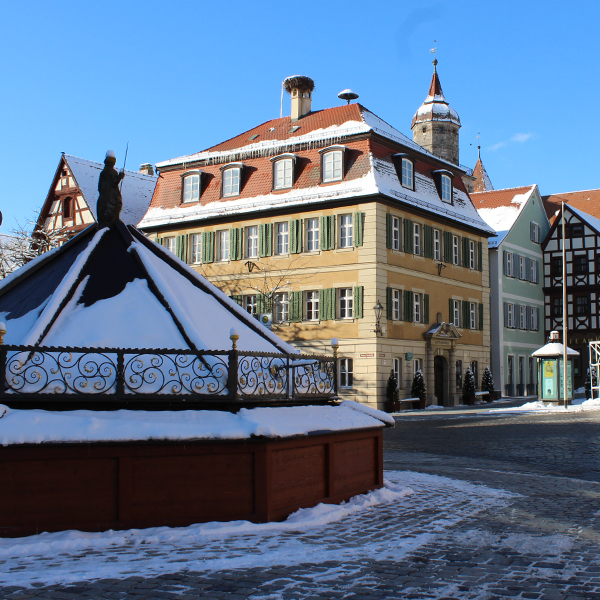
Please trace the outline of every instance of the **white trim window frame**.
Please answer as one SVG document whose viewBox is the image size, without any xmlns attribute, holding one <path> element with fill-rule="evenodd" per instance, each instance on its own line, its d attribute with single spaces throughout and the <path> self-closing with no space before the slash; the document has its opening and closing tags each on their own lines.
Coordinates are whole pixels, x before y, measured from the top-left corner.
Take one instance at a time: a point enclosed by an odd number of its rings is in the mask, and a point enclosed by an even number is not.
<svg viewBox="0 0 600 600">
<path fill-rule="evenodd" d="M 413 377 L 420 370 L 422 374 L 422 369 L 423 363 L 421 358 L 414 358 L 413 361 Z"/>
<path fill-rule="evenodd" d="M 519 260 L 519 279 L 521 280 L 525 280 L 526 278 L 526 257 L 520 255 Z"/>
<path fill-rule="evenodd" d="M 397 385 L 397 389 L 403 388 L 402 375 L 402 358 L 398 357 L 393 359 L 393 370 Z"/>
<path fill-rule="evenodd" d="M 515 327 L 515 307 L 514 303 L 507 303 L 507 328 L 511 328 L 514 329 Z"/>
<path fill-rule="evenodd" d="M 191 234 L 191 264 L 202 264 L 202 233 Z"/>
<path fill-rule="evenodd" d="M 461 301 L 459 300 L 453 299 L 453 322 L 452 324 L 456 327 L 461 327 Z"/>
<path fill-rule="evenodd" d="M 258 226 L 248 226 L 245 230 L 246 243 L 245 254 L 246 258 L 258 258 Z"/>
<path fill-rule="evenodd" d="M 320 225 L 319 218 L 311 218 L 306 220 L 306 234 L 307 238 L 306 243 L 307 252 L 315 252 L 320 250 Z"/>
<path fill-rule="evenodd" d="M 519 310 L 519 329 L 523 330 L 526 329 L 526 325 L 527 321 L 526 316 L 526 311 L 527 307 L 522 305 L 520 305 Z"/>
<path fill-rule="evenodd" d="M 163 246 L 168 250 L 174 254 L 176 253 L 176 237 L 174 236 L 171 236 L 163 238 Z"/>
<path fill-rule="evenodd" d="M 275 229 L 276 231 L 276 245 L 275 249 L 277 255 L 285 255 L 289 254 L 289 223 L 287 221 L 276 223 Z"/>
<path fill-rule="evenodd" d="M 241 186 L 241 166 L 233 166 L 231 167 L 226 167 L 223 171 L 223 184 L 222 197 L 228 197 L 237 196 L 240 194 Z"/>
<path fill-rule="evenodd" d="M 273 188 L 276 190 L 285 189 L 289 189 L 293 187 L 294 161 L 292 158 L 282 158 L 275 161 L 273 167 Z"/>
<path fill-rule="evenodd" d="M 353 319 L 353 288 L 338 288 L 337 292 L 338 300 L 338 311 L 339 319 Z"/>
<path fill-rule="evenodd" d="M 470 302 L 469 305 L 470 327 L 471 331 L 477 329 L 478 322 L 477 321 L 477 303 L 473 302 Z"/>
<path fill-rule="evenodd" d="M 536 331 L 538 330 L 538 312 L 535 307 L 530 307 L 530 318 L 531 330 Z"/>
<path fill-rule="evenodd" d="M 353 247 L 353 214 L 343 214 L 339 216 L 339 248 L 349 248 Z"/>
<path fill-rule="evenodd" d="M 343 389 L 351 389 L 353 386 L 353 358 L 339 358 L 339 387 Z"/>
<path fill-rule="evenodd" d="M 422 254 L 421 239 L 421 225 L 418 223 L 413 223 L 413 254 L 419 256 Z"/>
<path fill-rule="evenodd" d="M 441 261 L 441 241 L 442 237 L 441 235 L 441 231 L 435 228 L 433 233 L 434 243 L 434 260 Z"/>
<path fill-rule="evenodd" d="M 414 185 L 414 168 L 413 161 L 407 158 L 402 157 L 401 162 L 401 185 L 412 190 Z"/>
<path fill-rule="evenodd" d="M 460 263 L 460 251 L 459 236 L 453 234 L 452 239 L 452 247 L 453 251 L 452 258 L 452 264 L 458 266 Z"/>
<path fill-rule="evenodd" d="M 281 292 L 274 295 L 274 320 L 276 323 L 280 323 L 288 321 L 289 317 L 289 297 L 288 292 Z"/>
<path fill-rule="evenodd" d="M 423 294 L 414 292 L 413 297 L 413 322 L 417 323 L 421 323 L 423 319 L 422 307 L 423 301 Z"/>
<path fill-rule="evenodd" d="M 200 173 L 192 173 L 183 176 L 183 190 L 182 203 L 190 203 L 199 201 L 200 195 Z"/>
<path fill-rule="evenodd" d="M 509 277 L 514 277 L 514 256 L 513 252 L 507 252 L 507 271 L 506 275 Z"/>
<path fill-rule="evenodd" d="M 469 267 L 472 271 L 476 269 L 476 262 L 475 243 L 473 240 L 469 240 Z"/>
<path fill-rule="evenodd" d="M 447 203 L 452 204 L 452 183 L 451 178 L 447 175 L 442 173 L 441 176 L 440 186 L 441 188 L 441 201 Z"/>
<path fill-rule="evenodd" d="M 221 230 L 217 232 L 217 262 L 224 262 L 229 261 L 229 241 L 230 243 L 229 234 L 229 230 Z"/>
<path fill-rule="evenodd" d="M 254 294 L 251 295 L 247 295 L 243 296 L 243 306 L 246 311 L 247 312 L 252 315 L 257 315 L 257 296 Z"/>
<path fill-rule="evenodd" d="M 402 290 L 398 289 L 392 289 L 392 316 L 393 320 L 401 320 L 402 316 Z"/>
<path fill-rule="evenodd" d="M 322 156 L 322 182 L 326 183 L 338 181 L 343 181 L 343 150 L 331 150 L 323 153 Z"/>
<path fill-rule="evenodd" d="M 320 292 L 317 290 L 305 291 L 305 321 L 319 321 L 319 306 Z"/>
<path fill-rule="evenodd" d="M 393 216 L 392 219 L 392 250 L 401 251 L 401 218 Z"/>
</svg>

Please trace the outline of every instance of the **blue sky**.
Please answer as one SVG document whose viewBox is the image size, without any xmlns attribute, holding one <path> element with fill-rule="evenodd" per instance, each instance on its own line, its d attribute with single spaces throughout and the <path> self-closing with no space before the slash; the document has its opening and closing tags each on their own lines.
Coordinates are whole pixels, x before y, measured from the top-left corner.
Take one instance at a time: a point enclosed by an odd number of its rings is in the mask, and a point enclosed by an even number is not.
<svg viewBox="0 0 600 600">
<path fill-rule="evenodd" d="M 2 106 L 0 165 L 3 184 L 0 199 L 4 220 L 2 233 L 33 216 L 44 200 L 62 152 L 101 162 L 107 149 L 115 149 L 120 166 L 129 140 L 128 169 L 201 150 L 279 115 L 281 79 L 293 74 L 306 74 L 316 81 L 313 110 L 339 105 L 338 92 L 348 87 L 358 92 L 363 105 L 410 137 L 410 119 L 425 98 L 432 72 L 430 48 L 437 44 L 440 78 L 446 98 L 461 116 L 460 163 L 474 167 L 478 132 L 485 166 L 496 189 L 538 183 L 542 194 L 600 187 L 596 156 L 597 121 L 594 107 L 600 95 L 596 63 L 600 2 L 574 0 L 569 3 L 514 1 L 386 1 L 230 1 L 226 3 L 181 0 L 163 1 L 47 2 L 4 2 L 0 27 L 0 79 Z M 284 115 L 289 113 L 289 97 L 284 98 Z"/>
</svg>

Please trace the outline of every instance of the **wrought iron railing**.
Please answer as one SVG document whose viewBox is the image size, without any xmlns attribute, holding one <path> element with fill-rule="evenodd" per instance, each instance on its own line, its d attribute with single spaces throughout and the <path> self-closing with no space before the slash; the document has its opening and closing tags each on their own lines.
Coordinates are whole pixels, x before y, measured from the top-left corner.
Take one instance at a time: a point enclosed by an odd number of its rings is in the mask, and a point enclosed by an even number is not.
<svg viewBox="0 0 600 600">
<path fill-rule="evenodd" d="M 37 347 L 0 345 L 0 372 L 6 374 L 0 390 L 0 399 L 31 398 L 49 398 L 70 401 L 84 400 L 94 397 L 98 400 L 124 400 L 130 402 L 153 400 L 230 402 L 247 401 L 261 402 L 329 399 L 337 396 L 337 372 L 335 358 L 323 356 L 247 352 L 235 350 L 223 351 L 161 350 L 55 347 Z"/>
</svg>

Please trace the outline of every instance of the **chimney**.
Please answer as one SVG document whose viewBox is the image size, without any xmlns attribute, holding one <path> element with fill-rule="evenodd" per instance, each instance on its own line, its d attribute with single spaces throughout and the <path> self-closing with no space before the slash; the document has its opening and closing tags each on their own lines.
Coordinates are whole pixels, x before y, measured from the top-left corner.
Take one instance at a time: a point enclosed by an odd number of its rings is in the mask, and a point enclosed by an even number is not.
<svg viewBox="0 0 600 600">
<path fill-rule="evenodd" d="M 154 175 L 153 165 L 150 163 L 145 163 L 140 165 L 139 173 L 141 173 L 149 175 Z"/>
<path fill-rule="evenodd" d="M 304 76 L 298 75 L 286 78 L 283 82 L 284 89 L 291 95 L 291 121 L 297 121 L 311 112 L 311 107 L 312 93 L 315 86 L 314 82 L 311 78 Z"/>
</svg>

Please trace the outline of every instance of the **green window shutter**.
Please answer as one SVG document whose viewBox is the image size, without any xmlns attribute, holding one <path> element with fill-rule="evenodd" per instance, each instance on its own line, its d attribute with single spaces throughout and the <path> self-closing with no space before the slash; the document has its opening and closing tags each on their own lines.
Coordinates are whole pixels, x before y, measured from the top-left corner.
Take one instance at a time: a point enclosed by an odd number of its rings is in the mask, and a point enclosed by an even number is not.
<svg viewBox="0 0 600 600">
<path fill-rule="evenodd" d="M 321 290 L 320 295 L 320 301 L 321 305 L 320 308 L 322 316 L 321 315 L 322 320 L 333 320 L 335 317 L 335 288 L 328 288 Z"/>
<path fill-rule="evenodd" d="M 423 294 L 423 323 L 425 324 L 429 324 L 429 295 L 427 294 Z"/>
<path fill-rule="evenodd" d="M 298 322 L 302 321 L 303 316 L 302 303 L 302 294 L 301 290 L 296 292 L 290 292 L 289 313 L 289 318 L 290 322 Z"/>
<path fill-rule="evenodd" d="M 386 247 L 389 249 L 393 248 L 392 247 L 393 234 L 392 229 L 392 216 L 389 212 L 386 215 Z"/>
<path fill-rule="evenodd" d="M 328 249 L 327 246 L 327 217 L 322 216 L 320 219 L 320 227 L 319 231 L 320 243 L 320 250 L 324 250 Z"/>
<path fill-rule="evenodd" d="M 241 260 L 242 256 L 242 232 L 240 228 L 232 228 L 230 231 L 230 259 L 236 261 Z"/>
<path fill-rule="evenodd" d="M 354 303 L 353 310 L 353 317 L 358 319 L 363 318 L 363 300 L 364 286 L 355 286 L 353 292 L 353 299 Z"/>
<path fill-rule="evenodd" d="M 210 263 L 214 262 L 214 232 L 204 232 L 202 238 L 202 263 Z"/>
<path fill-rule="evenodd" d="M 257 313 L 262 314 L 271 312 L 269 299 L 263 294 L 257 294 Z"/>
<path fill-rule="evenodd" d="M 452 237 L 453 237 L 451 232 L 443 231 L 444 247 L 444 256 L 443 258 L 445 263 L 452 263 L 452 256 L 453 252 L 452 243 Z"/>
<path fill-rule="evenodd" d="M 326 228 L 326 245 L 324 249 L 329 250 L 334 250 L 335 246 L 335 215 L 330 215 L 325 217 L 327 225 Z"/>
<path fill-rule="evenodd" d="M 405 290 L 404 293 L 404 321 L 409 322 L 413 322 L 414 314 L 414 292 Z"/>
<path fill-rule="evenodd" d="M 259 256 L 263 257 L 272 256 L 272 224 L 259 224 Z"/>
<path fill-rule="evenodd" d="M 353 219 L 354 223 L 354 247 L 363 246 L 363 212 L 356 212 Z"/>
<path fill-rule="evenodd" d="M 478 243 L 478 248 L 477 267 L 479 271 L 483 271 L 482 250 L 483 245 L 481 241 L 480 240 Z"/>
<path fill-rule="evenodd" d="M 231 299 L 239 305 L 242 306 L 242 295 L 235 295 L 233 294 L 229 297 L 231 297 Z"/>
<path fill-rule="evenodd" d="M 467 301 L 462 301 L 462 322 L 461 324 L 463 328 L 468 329 L 470 328 L 470 303 Z"/>
<path fill-rule="evenodd" d="M 404 252 L 407 253 L 412 254 L 414 249 L 413 244 L 414 239 L 413 238 L 413 224 L 412 220 L 404 219 Z"/>
<path fill-rule="evenodd" d="M 300 253 L 302 250 L 302 219 L 295 219 L 290 221 L 289 226 L 289 238 L 290 253 Z"/>
<path fill-rule="evenodd" d="M 175 253 L 178 258 L 181 258 L 181 237 L 179 234 L 176 238 L 176 244 Z"/>
<path fill-rule="evenodd" d="M 425 258 L 433 258 L 434 253 L 433 234 L 433 227 L 424 224 L 423 231 L 424 242 L 423 247 L 423 254 Z"/>
<path fill-rule="evenodd" d="M 157 237 L 155 241 L 156 241 L 157 244 L 162 245 L 163 245 L 163 238 Z"/>
<path fill-rule="evenodd" d="M 467 238 L 462 238 L 462 261 L 463 267 L 468 268 L 470 267 L 470 262 L 469 241 L 471 241 Z"/>
<path fill-rule="evenodd" d="M 387 319 L 392 320 L 393 318 L 393 290 L 391 287 L 387 287 L 386 290 L 386 305 Z"/>
<path fill-rule="evenodd" d="M 484 305 L 481 303 L 479 303 L 479 330 L 483 331 L 484 313 Z"/>
<path fill-rule="evenodd" d="M 454 300 L 450 298 L 449 301 L 449 323 L 454 323 Z"/>
</svg>

